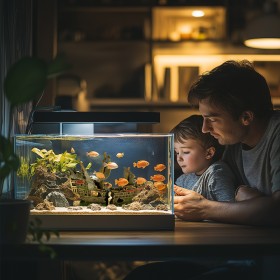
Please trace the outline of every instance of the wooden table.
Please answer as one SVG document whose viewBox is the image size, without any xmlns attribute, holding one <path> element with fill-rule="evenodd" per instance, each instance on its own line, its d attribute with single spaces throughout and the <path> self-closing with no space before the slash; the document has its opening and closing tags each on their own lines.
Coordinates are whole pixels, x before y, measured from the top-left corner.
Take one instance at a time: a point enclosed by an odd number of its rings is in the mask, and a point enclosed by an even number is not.
<svg viewBox="0 0 280 280">
<path fill-rule="evenodd" d="M 268 256 L 274 256 L 280 259 L 280 228 L 258 227 L 207 222 L 186 222 L 176 219 L 174 231 L 102 231 L 88 232 L 61 232 L 59 238 L 54 237 L 46 244 L 50 246 L 55 250 L 57 255 L 56 260 L 63 261 L 80 261 L 147 260 L 169 260 L 181 258 L 187 259 L 198 258 L 261 258 Z M 49 256 L 39 251 L 37 244 L 27 244 L 29 243 L 18 246 L 2 246 L 1 255 L 4 260 L 9 261 L 15 261 L 28 260 L 32 261 L 47 260 Z"/>
<path fill-rule="evenodd" d="M 90 260 L 115 259 L 146 260 L 165 259 L 177 257 L 200 256 L 256 256 L 280 254 L 280 228 L 259 227 L 216 223 L 210 222 L 186 222 L 176 219 L 174 231 L 124 231 L 66 232 L 60 232 L 60 238 L 53 237 L 46 244 L 52 247 L 56 250 L 58 258 L 62 260 Z M 43 258 L 44 254 L 39 253 L 37 244 L 25 244 L 20 246 L 6 247 L 2 247 L 2 256 L 6 259 L 15 258 L 19 259 L 24 258 L 37 259 L 38 257 Z"/>
</svg>

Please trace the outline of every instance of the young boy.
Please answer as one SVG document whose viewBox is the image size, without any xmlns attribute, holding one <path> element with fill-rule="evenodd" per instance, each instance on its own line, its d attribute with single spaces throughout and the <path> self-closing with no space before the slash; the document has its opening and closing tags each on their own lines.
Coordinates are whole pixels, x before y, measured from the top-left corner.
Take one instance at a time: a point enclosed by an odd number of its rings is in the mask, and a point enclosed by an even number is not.
<svg viewBox="0 0 280 280">
<path fill-rule="evenodd" d="M 183 174 L 176 180 L 175 184 L 184 188 L 195 191 L 202 195 L 209 200 L 224 201 L 234 201 L 235 191 L 235 182 L 234 175 L 226 164 L 220 160 L 224 150 L 224 146 L 220 145 L 216 139 L 209 133 L 202 133 L 203 117 L 199 115 L 192 115 L 182 121 L 171 130 L 171 133 L 174 133 L 174 146 L 178 164 L 182 170 Z"/>
</svg>

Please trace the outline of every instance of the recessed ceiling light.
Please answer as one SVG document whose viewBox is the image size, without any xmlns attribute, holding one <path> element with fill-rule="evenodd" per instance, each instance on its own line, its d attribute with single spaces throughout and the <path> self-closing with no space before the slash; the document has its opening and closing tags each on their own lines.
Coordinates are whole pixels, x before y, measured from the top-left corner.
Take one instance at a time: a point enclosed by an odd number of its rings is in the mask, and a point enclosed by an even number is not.
<svg viewBox="0 0 280 280">
<path fill-rule="evenodd" d="M 203 17 L 205 15 L 204 11 L 200 10 L 196 10 L 192 11 L 192 16 L 195 17 Z"/>
</svg>

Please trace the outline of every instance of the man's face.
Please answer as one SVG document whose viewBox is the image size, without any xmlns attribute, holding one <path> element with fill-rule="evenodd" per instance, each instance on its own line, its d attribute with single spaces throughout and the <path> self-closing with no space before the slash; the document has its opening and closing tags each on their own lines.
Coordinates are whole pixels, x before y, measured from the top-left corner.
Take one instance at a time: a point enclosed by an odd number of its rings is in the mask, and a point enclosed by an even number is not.
<svg viewBox="0 0 280 280">
<path fill-rule="evenodd" d="M 234 144 L 245 141 L 245 138 L 247 134 L 247 129 L 242 123 L 241 119 L 235 120 L 229 113 L 222 109 L 216 106 L 211 103 L 206 99 L 199 102 L 199 110 L 202 115 L 204 119 L 202 130 L 205 133 L 209 132 L 212 136 L 216 138 L 221 145 L 229 145 Z"/>
</svg>

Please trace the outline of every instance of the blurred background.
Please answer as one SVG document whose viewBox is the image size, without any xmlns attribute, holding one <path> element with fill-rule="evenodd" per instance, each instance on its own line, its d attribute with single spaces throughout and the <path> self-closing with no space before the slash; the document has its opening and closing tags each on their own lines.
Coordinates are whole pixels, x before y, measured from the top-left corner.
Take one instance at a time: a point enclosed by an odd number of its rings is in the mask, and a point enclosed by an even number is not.
<svg viewBox="0 0 280 280">
<path fill-rule="evenodd" d="M 31 36 L 33 54 L 49 60 L 59 53 L 64 54 L 72 67 L 66 74 L 51 82 L 41 99 L 37 102 L 37 106 L 60 106 L 65 110 L 98 112 L 121 111 L 139 111 L 160 112 L 161 122 L 153 126 L 153 132 L 168 132 L 178 121 L 198 111 L 188 105 L 187 98 L 188 89 L 198 76 L 229 59 L 247 59 L 254 63 L 255 67 L 267 79 L 275 107 L 280 105 L 280 27 L 279 12 L 280 0 L 206 0 L 202 1 L 190 0 L 22 0 L 6 1 L 11 9 L 18 7 L 15 20 L 10 16 L 8 20 L 12 34 L 13 30 L 12 20 L 22 28 L 27 28 L 27 20 L 17 23 L 22 13 L 32 7 L 32 13 L 27 14 L 28 18 L 32 17 L 32 32 Z M 255 43 L 246 39 L 261 39 L 262 46 Z M 274 41 L 264 42 L 265 37 L 277 39 Z"/>
</svg>

